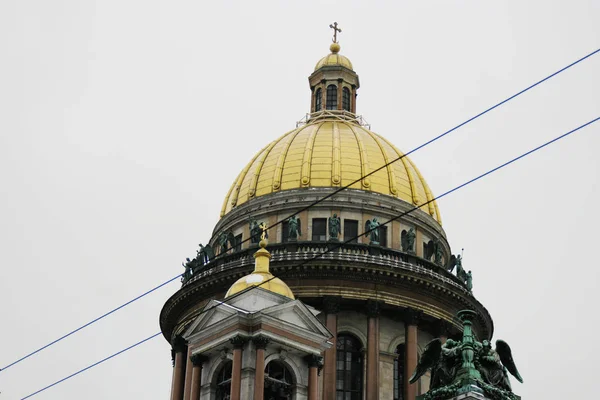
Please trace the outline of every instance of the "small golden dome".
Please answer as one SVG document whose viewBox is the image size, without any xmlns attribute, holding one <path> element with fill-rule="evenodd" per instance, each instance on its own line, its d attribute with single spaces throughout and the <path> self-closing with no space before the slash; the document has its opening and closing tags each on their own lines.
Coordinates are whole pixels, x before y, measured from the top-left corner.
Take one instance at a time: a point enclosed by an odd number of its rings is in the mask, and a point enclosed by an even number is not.
<svg viewBox="0 0 600 400">
<path fill-rule="evenodd" d="M 255 270 L 250 274 L 239 279 L 230 287 L 225 296 L 227 298 L 235 294 L 254 286 L 258 286 L 263 289 L 287 297 L 291 299 L 295 299 L 294 295 L 290 288 L 280 279 L 273 276 L 269 270 L 269 261 L 271 257 L 270 253 L 265 248 L 268 242 L 264 239 L 259 242 L 260 249 L 254 254 L 255 262 Z"/>
<path fill-rule="evenodd" d="M 287 133 L 258 152 L 237 177 L 226 196 L 221 213 L 222 217 L 237 206 L 257 197 L 285 190 L 318 187 L 340 187 L 345 186 L 376 169 L 404 155 L 387 140 L 353 121 L 332 117 L 322 117 L 312 121 Z M 349 188 L 363 190 L 395 197 L 414 205 L 420 205 L 434 198 L 433 194 L 414 163 L 406 156 L 355 184 Z M 420 208 L 441 224 L 441 219 L 437 204 L 434 200 Z"/>
<path fill-rule="evenodd" d="M 341 66 L 353 70 L 352 64 L 348 58 L 344 56 L 339 54 L 340 48 L 339 43 L 332 43 L 330 47 L 331 54 L 329 54 L 321 59 L 315 66 L 315 71 L 323 67 L 330 66 Z"/>
</svg>

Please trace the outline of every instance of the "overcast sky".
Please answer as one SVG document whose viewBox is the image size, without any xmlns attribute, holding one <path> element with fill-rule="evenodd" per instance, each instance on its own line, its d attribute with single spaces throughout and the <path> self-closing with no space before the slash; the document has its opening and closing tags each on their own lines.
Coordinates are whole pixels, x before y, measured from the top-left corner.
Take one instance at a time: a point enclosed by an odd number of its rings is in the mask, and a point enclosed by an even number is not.
<svg viewBox="0 0 600 400">
<path fill-rule="evenodd" d="M 210 237 L 229 186 L 256 151 L 291 128 L 310 108 L 308 76 L 331 44 L 329 24 L 336 20 L 341 26 L 341 53 L 349 57 L 361 79 L 357 108 L 374 129 L 405 152 L 600 47 L 600 1 L 544 1 L 326 2 L 2 0 L 0 6 L 0 367 L 183 271 L 180 262 Z M 464 247 L 464 266 L 473 271 L 475 296 L 489 309 L 496 326 L 495 337 L 508 341 L 526 384 L 513 383 L 515 392 L 527 399 L 560 399 L 597 394 L 596 334 L 600 328 L 598 254 L 600 121 L 566 139 L 439 201 L 443 224 L 455 254 Z M 437 195 L 537 145 L 600 116 L 600 58 L 599 54 L 411 156 Z M 158 315 L 165 300 L 180 287 L 176 282 L 22 363 L 0 373 L 0 399 L 18 399 L 158 331 Z M 170 346 L 160 337 L 37 396 L 42 399 L 168 399 L 171 381 Z"/>
</svg>

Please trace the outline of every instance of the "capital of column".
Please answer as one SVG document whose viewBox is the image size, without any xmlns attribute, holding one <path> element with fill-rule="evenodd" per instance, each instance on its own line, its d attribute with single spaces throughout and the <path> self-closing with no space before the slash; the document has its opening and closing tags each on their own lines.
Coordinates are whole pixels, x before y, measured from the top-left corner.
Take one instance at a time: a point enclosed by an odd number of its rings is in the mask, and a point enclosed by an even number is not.
<svg viewBox="0 0 600 400">
<path fill-rule="evenodd" d="M 230 339 L 230 343 L 233 345 L 234 349 L 242 349 L 244 345 L 248 342 L 248 338 L 240 335 L 238 335 Z"/>
<path fill-rule="evenodd" d="M 377 317 L 380 315 L 381 309 L 381 303 L 377 301 L 369 299 L 366 303 L 366 314 L 370 317 Z"/>
<path fill-rule="evenodd" d="M 323 357 L 318 355 L 312 354 L 305 356 L 304 359 L 307 363 L 309 367 L 309 368 L 318 367 L 322 367 L 323 363 Z"/>
<path fill-rule="evenodd" d="M 189 357 L 194 367 L 195 366 L 200 366 L 209 359 L 207 356 L 200 354 L 195 354 Z"/>
<path fill-rule="evenodd" d="M 419 310 L 417 310 L 410 308 L 406 308 L 408 309 L 405 309 L 402 316 L 404 321 L 406 325 L 417 325 L 420 320 L 421 320 L 423 316 L 423 312 Z"/>
<path fill-rule="evenodd" d="M 325 296 L 323 302 L 323 307 L 326 314 L 337 314 L 339 311 L 340 303 L 341 301 L 341 297 L 337 296 Z"/>
<path fill-rule="evenodd" d="M 269 339 L 268 337 L 261 335 L 254 337 L 251 339 L 257 349 L 265 349 L 270 341 L 270 337 Z"/>
<path fill-rule="evenodd" d="M 176 352 L 181 352 L 185 351 L 185 347 L 187 346 L 187 342 L 182 336 L 178 335 L 171 342 L 173 352 L 178 353 Z"/>
</svg>

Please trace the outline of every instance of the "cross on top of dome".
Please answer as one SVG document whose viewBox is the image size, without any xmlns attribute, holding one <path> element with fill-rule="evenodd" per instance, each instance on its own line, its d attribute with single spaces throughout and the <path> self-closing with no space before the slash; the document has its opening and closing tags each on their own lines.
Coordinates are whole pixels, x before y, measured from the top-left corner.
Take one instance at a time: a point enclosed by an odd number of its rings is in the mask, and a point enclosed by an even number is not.
<svg viewBox="0 0 600 400">
<path fill-rule="evenodd" d="M 335 22 L 329 26 L 334 31 L 333 42 L 334 43 L 338 43 L 337 40 L 337 33 L 339 32 L 341 33 L 342 31 L 339 27 L 338 29 L 338 24 L 339 23 Z"/>
</svg>

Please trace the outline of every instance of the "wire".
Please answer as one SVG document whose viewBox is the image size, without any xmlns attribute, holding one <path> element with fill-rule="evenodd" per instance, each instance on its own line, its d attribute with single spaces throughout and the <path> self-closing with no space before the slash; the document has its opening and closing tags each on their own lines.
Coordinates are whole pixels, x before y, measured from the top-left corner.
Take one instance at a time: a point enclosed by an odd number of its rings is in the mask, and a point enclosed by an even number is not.
<svg viewBox="0 0 600 400">
<path fill-rule="evenodd" d="M 57 385 L 94 367 L 103 363 L 144 343 L 160 335 L 162 332 L 158 332 L 134 344 L 111 355 L 84 368 L 74 373 L 51 384 L 41 389 L 22 398 L 21 400 L 24 400 L 34 396 L 52 387 Z"/>
<path fill-rule="evenodd" d="M 570 135 L 600 120 L 600 116 L 590 121 L 534 148 L 514 158 L 451 189 L 421 205 L 404 212 L 381 224 L 385 225 L 402 217 L 422 207 L 430 202 L 438 200 L 469 185 L 533 153 Z M 21 399 L 24 400 L 42 392 L 67 380 L 110 359 L 111 359 L 161 334 L 161 331 L 151 336 L 103 359 L 90 365 L 35 392 Z M 361 237 L 378 228 L 373 228 L 354 237 L 328 249 L 297 265 L 278 275 L 280 277 L 290 270 L 304 265 L 344 245 Z M 225 299 L 218 304 L 206 309 L 202 310 L 196 317 L 217 307 L 224 304 L 242 294 L 244 294 L 267 283 L 277 278 L 274 276 L 269 279 Z"/>
<path fill-rule="evenodd" d="M 178 275 L 173 278 L 159 285 L 136 297 L 123 304 L 100 316 L 83 325 L 78 328 L 73 330 L 57 339 L 9 364 L 5 367 L 0 370 L 1 371 L 5 370 L 14 365 L 49 347 L 61 341 L 77 332 L 98 321 L 125 307 L 130 304 L 151 293 L 180 277 L 182 275 Z"/>
<path fill-rule="evenodd" d="M 424 147 L 436 141 L 454 131 L 513 99 L 581 62 L 600 52 L 599 48 L 542 79 L 502 101 L 441 134 L 415 148 L 401 156 L 374 170 L 349 184 L 312 203 L 298 211 L 270 226 L 267 229 L 275 227 L 293 216 L 298 214 L 331 197 L 379 171 Z M 161 287 L 181 277 L 181 273 L 158 286 L 97 318 L 89 322 L 61 337 L 38 349 L 15 361 L 0 369 L 0 372 L 21 362 L 35 354 L 53 345 L 77 332 L 82 329 L 96 322 L 141 298 Z M 253 235 L 237 244 L 238 246 L 252 239 Z M 226 251 L 232 250 L 233 246 L 226 249 Z M 212 235 L 211 240 L 215 237 Z"/>
<path fill-rule="evenodd" d="M 548 80 L 566 70 L 592 56 L 600 51 L 600 48 L 592 52 L 533 84 L 481 112 L 458 125 L 433 138 L 417 147 L 383 165 L 363 176 L 340 188 L 283 219 L 268 227 L 267 230 L 275 227 L 292 217 L 297 215 L 326 200 L 366 178 L 396 162 L 406 157 L 424 147 L 438 140 L 465 125 L 493 110 Z M 255 235 L 250 235 L 248 238 L 236 244 L 238 246 L 252 239 Z M 234 245 L 225 249 L 228 251 L 234 248 Z M 209 242 L 214 239 L 215 235 L 214 233 Z"/>
</svg>

